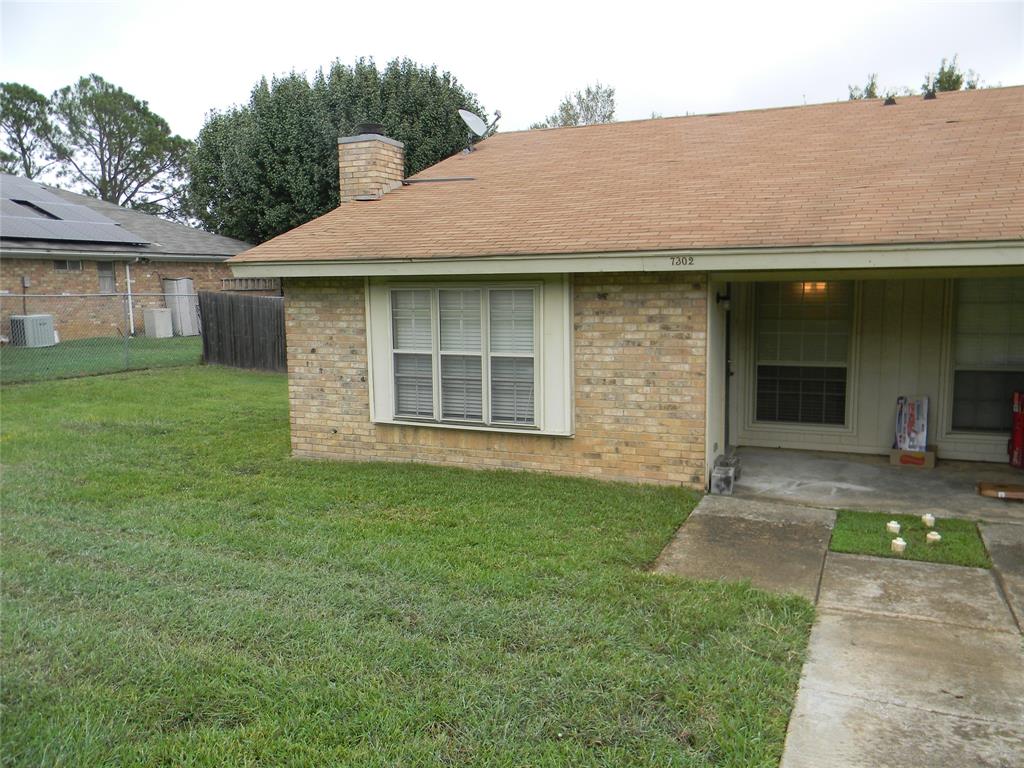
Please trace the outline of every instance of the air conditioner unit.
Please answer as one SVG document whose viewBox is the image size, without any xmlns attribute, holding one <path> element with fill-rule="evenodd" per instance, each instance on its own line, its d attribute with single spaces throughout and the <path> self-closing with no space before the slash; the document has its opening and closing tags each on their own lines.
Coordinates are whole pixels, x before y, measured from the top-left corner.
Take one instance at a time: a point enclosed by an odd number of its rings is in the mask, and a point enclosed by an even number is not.
<svg viewBox="0 0 1024 768">
<path fill-rule="evenodd" d="M 46 347 L 55 345 L 54 321 L 52 315 L 44 314 L 34 315 L 14 315 L 10 316 L 11 328 L 11 342 L 13 346 L 30 347 Z"/>
</svg>

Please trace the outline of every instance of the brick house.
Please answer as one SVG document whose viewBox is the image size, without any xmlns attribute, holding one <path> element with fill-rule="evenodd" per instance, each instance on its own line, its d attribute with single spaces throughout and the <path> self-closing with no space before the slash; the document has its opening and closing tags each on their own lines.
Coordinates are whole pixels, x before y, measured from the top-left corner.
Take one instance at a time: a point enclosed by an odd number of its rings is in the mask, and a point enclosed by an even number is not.
<svg viewBox="0 0 1024 768">
<path fill-rule="evenodd" d="M 0 193 L 3 207 L 0 222 L 0 335 L 10 335 L 10 315 L 26 312 L 52 314 L 61 339 L 143 332 L 143 309 L 152 306 L 164 306 L 162 281 L 166 278 L 191 278 L 195 290 L 245 289 L 249 287 L 273 291 L 275 280 L 234 278 L 225 262 L 231 256 L 249 247 L 245 242 L 212 234 L 100 200 L 0 173 Z M 115 296 L 131 292 L 131 312 L 125 312 L 125 302 Z"/>
<path fill-rule="evenodd" d="M 236 276 L 282 278 L 286 307 L 293 453 L 300 456 L 527 469 L 622 480 L 705 486 L 715 459 L 737 445 L 883 454 L 893 442 L 896 397 L 904 394 L 929 397 L 929 438 L 942 458 L 1005 462 L 1010 394 L 1024 385 L 1024 86 L 902 98 L 892 105 L 875 100 L 497 134 L 409 179 L 401 179 L 403 145 L 371 131 L 338 140 L 343 199 L 336 210 L 231 259 Z"/>
</svg>

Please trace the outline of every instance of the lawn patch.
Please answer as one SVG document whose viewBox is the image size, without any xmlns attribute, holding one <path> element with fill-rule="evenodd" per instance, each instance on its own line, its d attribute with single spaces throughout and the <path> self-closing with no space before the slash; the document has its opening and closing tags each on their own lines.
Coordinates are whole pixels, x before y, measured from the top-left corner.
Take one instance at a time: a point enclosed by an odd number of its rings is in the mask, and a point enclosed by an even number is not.
<svg viewBox="0 0 1024 768">
<path fill-rule="evenodd" d="M 809 602 L 728 584 L 694 582 L 643 572 L 691 510 L 699 496 L 679 488 L 626 485 L 514 472 L 480 472 L 415 465 L 340 463 L 290 459 L 285 376 L 203 367 L 190 367 L 18 386 L 4 392 L 0 435 L 4 445 L 2 627 L 4 760 L 11 765 L 72 765 L 647 766 L 778 766 L 813 614 Z"/>
<path fill-rule="evenodd" d="M 926 527 L 918 516 L 843 510 L 839 510 L 830 545 L 831 551 L 974 567 L 991 568 L 991 562 L 974 521 L 940 517 L 932 529 Z M 896 555 L 891 550 L 891 542 L 895 535 L 886 532 L 886 523 L 894 519 L 901 524 L 900 536 L 908 543 L 903 555 Z M 929 545 L 924 537 L 933 529 L 942 535 L 941 542 Z"/>
<path fill-rule="evenodd" d="M 10 383 L 69 378 L 140 369 L 198 364 L 202 353 L 201 336 L 175 337 L 162 339 L 137 336 L 126 339 L 122 337 L 102 337 L 62 341 L 54 346 L 34 348 L 5 345 L 0 352 L 0 383 Z"/>
</svg>

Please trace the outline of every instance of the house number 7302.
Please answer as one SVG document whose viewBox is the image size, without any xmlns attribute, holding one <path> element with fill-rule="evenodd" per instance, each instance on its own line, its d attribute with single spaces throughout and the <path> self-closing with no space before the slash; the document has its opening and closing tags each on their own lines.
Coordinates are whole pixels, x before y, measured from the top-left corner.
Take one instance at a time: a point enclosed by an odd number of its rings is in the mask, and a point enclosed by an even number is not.
<svg viewBox="0 0 1024 768">
<path fill-rule="evenodd" d="M 690 266 L 694 265 L 694 256 L 671 256 L 671 266 Z"/>
</svg>

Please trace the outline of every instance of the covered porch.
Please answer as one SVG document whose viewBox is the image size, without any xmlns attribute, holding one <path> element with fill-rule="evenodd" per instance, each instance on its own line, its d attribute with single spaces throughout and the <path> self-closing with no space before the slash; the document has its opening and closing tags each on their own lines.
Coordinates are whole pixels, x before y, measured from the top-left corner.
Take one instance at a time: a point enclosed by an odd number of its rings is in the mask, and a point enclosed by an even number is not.
<svg viewBox="0 0 1024 768">
<path fill-rule="evenodd" d="M 740 479 L 735 485 L 734 494 L 741 497 L 789 502 L 814 507 L 917 514 L 931 513 L 939 517 L 953 517 L 1024 524 L 1024 503 L 984 497 L 976 493 L 977 482 L 989 482 L 1001 484 L 1024 483 L 1024 472 L 1002 464 L 949 460 L 939 461 L 932 470 L 891 465 L 887 457 L 873 455 L 751 447 L 740 447 L 736 452 L 742 467 Z"/>
<path fill-rule="evenodd" d="M 1007 444 L 1012 428 L 1011 394 L 1024 391 L 1024 267 L 1011 266 L 969 269 L 892 269 L 714 274 L 709 281 L 707 458 L 710 467 L 719 456 L 737 454 L 743 465 L 736 493 L 834 508 L 933 510 L 937 514 L 993 519 L 1015 518 L 1024 523 L 1024 506 L 977 496 L 977 482 L 1024 483 L 1024 472 L 1008 467 Z M 898 397 L 927 398 L 927 445 L 940 462 L 933 471 L 890 466 L 888 455 L 895 438 Z"/>
</svg>

